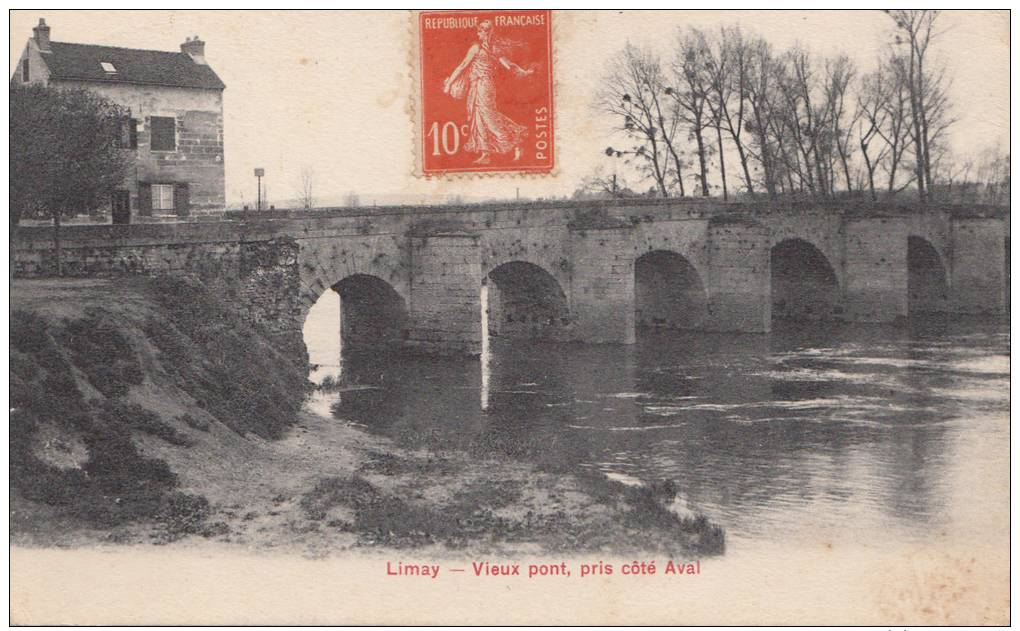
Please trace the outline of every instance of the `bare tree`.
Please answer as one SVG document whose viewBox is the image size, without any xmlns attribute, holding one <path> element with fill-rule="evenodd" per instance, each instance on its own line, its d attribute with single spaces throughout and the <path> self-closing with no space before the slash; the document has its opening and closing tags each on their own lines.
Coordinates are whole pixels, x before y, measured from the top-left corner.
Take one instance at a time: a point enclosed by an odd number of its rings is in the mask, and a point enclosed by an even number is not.
<svg viewBox="0 0 1020 631">
<path fill-rule="evenodd" d="M 747 70 L 744 91 L 751 116 L 745 126 L 752 135 L 755 149 L 748 152 L 762 165 L 764 184 L 768 194 L 773 197 L 777 195 L 776 168 L 776 147 L 771 140 L 778 132 L 773 114 L 778 97 L 775 83 L 777 63 L 770 44 L 763 39 L 757 38 L 749 43 Z"/>
<path fill-rule="evenodd" d="M 618 178 L 616 173 L 606 174 L 600 165 L 591 174 L 583 179 L 580 185 L 572 194 L 572 199 L 594 199 L 634 197 L 636 193 L 629 187 L 624 179 Z"/>
<path fill-rule="evenodd" d="M 306 165 L 301 168 L 298 192 L 298 199 L 303 208 L 308 209 L 314 207 L 315 203 L 314 192 L 315 174 L 313 166 Z"/>
<path fill-rule="evenodd" d="M 710 118 L 710 125 L 716 132 L 716 148 L 719 160 L 721 186 L 724 200 L 728 200 L 728 185 L 726 172 L 725 149 L 723 142 L 723 131 L 724 121 L 728 114 L 728 109 L 727 105 L 730 98 L 730 88 L 729 83 L 726 79 L 726 74 L 729 70 L 724 47 L 716 44 L 722 42 L 721 38 L 717 39 L 704 36 L 706 41 L 703 60 L 703 71 L 705 76 L 706 100 Z"/>
<path fill-rule="evenodd" d="M 856 115 L 855 117 L 860 151 L 865 164 L 868 188 L 873 202 L 878 200 L 875 183 L 875 172 L 879 164 L 884 162 L 890 151 L 890 144 L 881 141 L 881 130 L 885 127 L 888 114 L 887 102 L 890 97 L 889 77 L 886 69 L 881 67 L 861 78 L 857 92 Z"/>
<path fill-rule="evenodd" d="M 738 26 L 722 28 L 716 40 L 716 55 L 707 58 L 710 90 L 710 97 L 707 102 L 717 126 L 721 170 L 725 173 L 721 133 L 721 129 L 725 128 L 738 154 L 748 194 L 754 194 L 754 187 L 749 166 L 750 157 L 746 149 L 743 134 L 745 130 L 745 116 L 747 112 L 750 59 L 751 47 Z M 723 176 L 724 193 L 726 187 L 724 174 Z"/>
<path fill-rule="evenodd" d="M 923 202 L 929 198 L 928 192 L 932 189 L 933 152 L 935 143 L 935 136 L 945 130 L 951 122 L 946 120 L 947 99 L 944 72 L 940 69 L 931 67 L 928 53 L 931 44 L 937 35 L 935 25 L 940 11 L 930 10 L 889 10 L 888 14 L 895 22 L 897 33 L 894 40 L 896 44 L 907 49 L 903 56 L 906 60 L 906 81 L 910 99 L 912 147 L 915 158 L 915 170 L 919 199 Z"/>
<path fill-rule="evenodd" d="M 931 198 L 954 203 L 989 203 L 996 204 L 1009 202 L 1010 182 L 1010 155 L 1002 151 L 1000 146 L 985 148 L 976 155 L 958 156 L 948 153 L 943 153 L 937 169 Z"/>
<path fill-rule="evenodd" d="M 924 117 L 925 123 L 923 127 L 926 131 L 927 143 L 925 151 L 925 155 L 927 162 L 925 169 L 926 177 L 931 177 L 933 184 L 940 176 L 940 167 L 943 160 L 948 155 L 949 147 L 946 141 L 949 128 L 956 122 L 956 118 L 950 115 L 950 103 L 947 95 L 949 83 L 945 76 L 945 68 L 940 68 L 932 72 L 925 86 L 925 95 L 924 100 L 925 108 Z"/>
<path fill-rule="evenodd" d="M 356 207 L 360 206 L 360 197 L 357 192 L 351 191 L 344 196 L 343 201 L 343 205 L 346 207 Z"/>
<path fill-rule="evenodd" d="M 975 172 L 977 182 L 981 189 L 979 200 L 990 203 L 1008 203 L 1010 199 L 1010 153 L 1003 151 L 1001 147 L 987 148 L 979 154 Z"/>
<path fill-rule="evenodd" d="M 934 63 L 930 50 L 937 11 L 889 11 L 897 26 L 897 43 L 874 72 L 859 80 L 855 66 L 847 54 L 822 58 L 799 46 L 779 51 L 761 37 L 745 36 L 737 25 L 711 33 L 694 28 L 678 30 L 668 68 L 651 52 L 628 44 L 614 60 L 597 99 L 598 108 L 619 122 L 613 131 L 623 134 L 633 146 L 605 149 L 608 156 L 623 158 L 654 182 L 659 195 L 667 196 L 676 181 L 683 196 L 687 155 L 703 196 L 710 195 L 716 154 L 723 197 L 728 199 L 727 158 L 738 157 L 747 194 L 763 188 L 771 198 L 780 194 L 834 195 L 839 191 L 867 193 L 876 201 L 882 189 L 892 196 L 916 183 L 920 200 L 929 200 L 934 180 L 959 182 L 959 160 L 948 154 L 947 133 L 954 121 L 947 96 L 949 82 L 944 69 Z"/>
<path fill-rule="evenodd" d="M 699 177 L 702 196 L 709 197 L 707 155 L 711 150 L 705 141 L 704 134 L 713 122 L 712 112 L 708 106 L 708 85 L 711 80 L 707 63 L 711 53 L 706 39 L 703 33 L 694 29 L 677 32 L 676 47 L 671 68 L 675 86 L 667 87 L 664 92 L 674 100 L 677 110 L 677 116 L 687 127 L 695 140 L 699 167 Z"/>
<path fill-rule="evenodd" d="M 612 62 L 596 96 L 596 108 L 612 116 L 618 122 L 614 130 L 635 144 L 625 149 L 607 148 L 606 154 L 613 157 L 633 156 L 640 171 L 653 179 L 662 197 L 668 196 L 669 161 L 670 153 L 668 133 L 676 130 L 664 129 L 662 69 L 659 59 L 651 53 L 627 44 Z M 680 182 L 682 195 L 682 178 L 678 178 Z"/>
<path fill-rule="evenodd" d="M 861 114 L 860 110 L 849 103 L 848 93 L 856 72 L 854 65 L 846 55 L 841 55 L 826 62 L 826 99 L 829 103 L 831 132 L 832 140 L 842 168 L 848 193 L 853 191 L 850 169 L 850 161 L 854 150 L 851 139 L 853 131 Z"/>
<path fill-rule="evenodd" d="M 913 175 L 903 183 L 897 184 L 898 169 L 906 153 L 912 145 L 910 121 L 910 92 L 907 81 L 907 71 L 905 59 L 892 53 L 884 63 L 888 76 L 888 84 L 885 101 L 882 107 L 886 115 L 886 124 L 878 128 L 877 132 L 887 144 L 889 148 L 888 159 L 883 163 L 887 178 L 887 193 L 894 194 L 910 185 L 914 180 Z"/>
<path fill-rule="evenodd" d="M 811 194 L 826 194 L 826 178 L 823 172 L 819 145 L 827 111 L 817 103 L 824 100 L 816 92 L 817 83 L 812 62 L 807 51 L 799 47 L 787 52 L 773 68 L 775 83 L 779 87 L 780 107 L 773 109 L 771 125 L 765 129 L 772 132 L 780 159 L 788 172 L 797 175 L 801 188 L 805 185 Z M 780 127 L 786 132 L 782 135 L 777 134 Z"/>
</svg>

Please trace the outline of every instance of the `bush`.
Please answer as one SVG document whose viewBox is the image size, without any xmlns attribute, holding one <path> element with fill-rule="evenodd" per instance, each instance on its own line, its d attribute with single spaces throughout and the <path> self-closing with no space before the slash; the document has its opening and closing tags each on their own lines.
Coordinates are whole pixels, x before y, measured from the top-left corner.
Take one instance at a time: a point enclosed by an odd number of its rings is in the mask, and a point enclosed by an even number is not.
<svg viewBox="0 0 1020 631">
<path fill-rule="evenodd" d="M 10 336 L 11 361 L 10 366 L 11 406 L 18 408 L 33 409 L 45 417 L 61 418 L 70 408 L 75 410 L 82 405 L 82 398 L 72 372 L 71 366 L 50 334 L 50 328 L 47 322 L 36 314 L 15 310 L 11 315 Z"/>
<path fill-rule="evenodd" d="M 204 432 L 209 432 L 211 427 L 210 423 L 203 419 L 196 418 L 191 415 L 187 414 L 177 417 L 178 421 L 194 429 Z"/>
<path fill-rule="evenodd" d="M 97 414 L 107 423 L 113 424 L 119 427 L 135 429 L 162 439 L 171 444 L 179 446 L 188 446 L 193 443 L 189 438 L 165 422 L 156 414 L 136 404 L 108 400 L 98 404 Z"/>
<path fill-rule="evenodd" d="M 65 321 L 59 340 L 70 355 L 73 363 L 86 377 L 90 384 L 107 397 L 123 397 L 132 385 L 140 385 L 144 380 L 139 361 L 129 341 L 125 338 L 111 321 L 113 315 L 100 311 L 92 311 L 83 318 Z"/>
</svg>

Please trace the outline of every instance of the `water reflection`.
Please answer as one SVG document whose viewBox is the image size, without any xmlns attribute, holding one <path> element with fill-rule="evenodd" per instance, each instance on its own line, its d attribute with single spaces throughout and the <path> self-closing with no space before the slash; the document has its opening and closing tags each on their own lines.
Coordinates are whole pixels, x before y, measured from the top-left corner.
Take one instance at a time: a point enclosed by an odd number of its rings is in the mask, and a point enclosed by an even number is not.
<svg viewBox="0 0 1020 631">
<path fill-rule="evenodd" d="M 336 395 L 332 413 L 412 446 L 449 447 L 525 459 L 551 471 L 596 470 L 625 479 L 645 480 L 670 478 L 679 482 L 681 506 L 706 513 L 727 528 L 730 543 L 778 534 L 786 539 L 821 536 L 874 538 L 892 541 L 924 538 L 971 519 L 969 503 L 991 507 L 1007 499 L 981 495 L 1000 492 L 996 485 L 960 491 L 961 480 L 973 480 L 973 467 L 986 467 L 996 480 L 1008 471 L 1008 329 L 1006 324 L 968 322 L 964 324 L 930 323 L 908 327 L 857 327 L 823 323 L 779 329 L 769 336 L 691 333 L 646 333 L 632 346 L 595 346 L 486 340 L 483 359 L 441 359 L 377 353 L 347 354 L 342 367 L 346 389 Z"/>
</svg>

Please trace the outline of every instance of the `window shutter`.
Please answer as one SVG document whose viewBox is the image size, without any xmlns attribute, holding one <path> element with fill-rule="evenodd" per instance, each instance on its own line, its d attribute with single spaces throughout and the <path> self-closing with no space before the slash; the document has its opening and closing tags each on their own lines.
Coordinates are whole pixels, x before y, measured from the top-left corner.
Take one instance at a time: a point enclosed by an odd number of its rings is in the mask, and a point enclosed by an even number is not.
<svg viewBox="0 0 1020 631">
<path fill-rule="evenodd" d="M 139 183 L 139 191 L 138 195 L 139 205 L 139 216 L 152 216 L 152 191 L 151 184 L 147 183 Z"/>
<path fill-rule="evenodd" d="M 151 134 L 150 149 L 154 151 L 174 151 L 176 148 L 176 120 L 171 117 L 156 117 L 150 117 L 150 130 Z"/>
<path fill-rule="evenodd" d="M 130 118 L 128 122 L 129 142 L 129 148 L 133 149 L 137 149 L 138 143 L 138 123 L 137 119 Z"/>
<path fill-rule="evenodd" d="M 189 185 L 186 183 L 176 183 L 174 186 L 174 203 L 176 216 L 185 217 L 189 216 L 190 212 Z"/>
</svg>

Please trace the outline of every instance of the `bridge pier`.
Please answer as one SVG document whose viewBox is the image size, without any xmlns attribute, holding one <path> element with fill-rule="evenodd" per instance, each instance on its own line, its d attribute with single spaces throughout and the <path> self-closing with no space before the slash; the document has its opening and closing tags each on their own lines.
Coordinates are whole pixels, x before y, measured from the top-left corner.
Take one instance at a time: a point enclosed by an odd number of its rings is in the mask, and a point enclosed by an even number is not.
<svg viewBox="0 0 1020 631">
<path fill-rule="evenodd" d="M 569 296 L 571 313 L 574 320 L 573 337 L 580 341 L 596 343 L 617 343 L 630 344 L 635 342 L 635 314 L 633 226 L 629 223 L 607 221 L 579 227 L 571 226 L 569 233 L 569 245 L 571 272 Z"/>
<path fill-rule="evenodd" d="M 840 318 L 856 322 L 890 322 L 907 315 L 908 295 L 907 250 L 908 233 L 905 223 L 899 218 L 882 217 L 863 219 L 848 219 L 842 224 L 844 250 L 843 257 L 843 287 Z"/>
<path fill-rule="evenodd" d="M 480 280 L 482 276 L 480 260 L 479 238 L 476 234 L 449 232 L 411 236 L 411 269 L 409 323 L 406 345 L 426 352 L 479 354 L 481 350 L 481 321 Z"/>
<path fill-rule="evenodd" d="M 952 218 L 951 223 L 950 293 L 950 309 L 957 313 L 1001 313 L 1005 307 L 1005 236 L 1002 220 L 991 218 Z"/>
<path fill-rule="evenodd" d="M 708 316 L 704 328 L 712 331 L 758 333 L 771 331 L 770 244 L 770 232 L 768 228 L 750 220 L 736 220 L 724 222 L 711 222 L 708 233 L 709 250 L 708 291 L 709 297 Z"/>
</svg>

